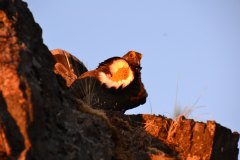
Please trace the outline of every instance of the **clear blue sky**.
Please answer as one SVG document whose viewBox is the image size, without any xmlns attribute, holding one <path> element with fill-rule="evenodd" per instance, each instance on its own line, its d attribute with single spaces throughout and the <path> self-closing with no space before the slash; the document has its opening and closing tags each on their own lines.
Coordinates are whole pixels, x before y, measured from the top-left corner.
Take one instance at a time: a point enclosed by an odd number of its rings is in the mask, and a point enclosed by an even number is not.
<svg viewBox="0 0 240 160">
<path fill-rule="evenodd" d="M 171 117 L 173 115 L 175 100 L 177 89 L 177 82 L 179 87 L 177 104 L 181 106 L 192 106 L 200 95 L 200 99 L 196 105 L 198 109 L 195 109 L 190 117 L 200 121 L 211 120 L 215 120 L 219 123 L 235 131 L 240 131 L 240 0 L 203 0 L 199 1 L 188 0 L 176 1 L 151 0 L 147 1 L 139 0 L 128 0 L 114 1 L 110 0 L 92 1 L 88 1 L 70 0 L 66 1 L 52 0 L 43 0 L 39 1 L 33 0 L 27 0 L 29 7 L 33 14 L 35 19 L 43 29 L 43 36 L 44 42 L 50 49 L 59 48 L 66 50 L 73 54 L 85 63 L 89 69 L 94 69 L 99 63 L 108 58 L 115 56 L 121 56 L 130 50 L 135 50 L 143 53 L 142 66 L 142 78 L 149 95 L 146 104 L 134 109 L 128 111 L 129 114 L 146 113 L 161 114 Z"/>
</svg>

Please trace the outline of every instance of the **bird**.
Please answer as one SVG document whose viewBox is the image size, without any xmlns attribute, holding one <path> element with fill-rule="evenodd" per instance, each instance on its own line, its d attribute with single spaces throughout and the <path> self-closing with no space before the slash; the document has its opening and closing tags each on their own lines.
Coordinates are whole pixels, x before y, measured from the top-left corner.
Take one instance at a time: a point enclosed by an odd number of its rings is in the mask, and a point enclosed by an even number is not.
<svg viewBox="0 0 240 160">
<path fill-rule="evenodd" d="M 84 64 L 78 59 L 74 56 L 68 52 L 64 50 L 60 49 L 55 49 L 51 51 L 51 52 L 56 62 L 54 65 L 54 70 L 55 74 L 59 75 L 65 80 L 67 88 L 68 87 L 70 87 L 73 82 L 82 74 L 87 71 L 88 71 Z"/>
<path fill-rule="evenodd" d="M 141 70 L 142 68 L 140 62 L 142 58 L 142 54 L 138 52 L 134 51 L 130 51 L 121 57 L 113 57 L 106 60 L 99 64 L 99 65 L 96 69 L 85 72 L 74 81 L 70 88 L 71 91 L 74 96 L 82 100 L 93 107 L 98 109 L 118 111 L 124 112 L 129 109 L 134 108 L 140 105 L 145 103 L 148 95 L 145 89 L 144 85 L 141 80 Z"/>
</svg>

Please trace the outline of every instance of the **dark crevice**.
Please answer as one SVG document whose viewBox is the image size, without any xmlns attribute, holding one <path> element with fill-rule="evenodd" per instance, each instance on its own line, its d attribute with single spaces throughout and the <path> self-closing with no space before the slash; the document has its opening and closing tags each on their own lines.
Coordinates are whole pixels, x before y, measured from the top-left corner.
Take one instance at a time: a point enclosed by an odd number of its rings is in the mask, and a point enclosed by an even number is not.
<svg viewBox="0 0 240 160">
<path fill-rule="evenodd" d="M 3 96 L 2 92 L 0 90 L 0 117 L 2 121 L 6 128 L 5 129 L 6 133 L 5 134 L 7 141 L 8 142 L 11 149 L 11 155 L 15 157 L 16 157 L 23 151 L 25 147 L 24 144 L 24 140 L 22 135 L 20 132 L 19 128 L 16 123 L 16 122 L 8 111 L 7 109 L 7 105 Z"/>
</svg>

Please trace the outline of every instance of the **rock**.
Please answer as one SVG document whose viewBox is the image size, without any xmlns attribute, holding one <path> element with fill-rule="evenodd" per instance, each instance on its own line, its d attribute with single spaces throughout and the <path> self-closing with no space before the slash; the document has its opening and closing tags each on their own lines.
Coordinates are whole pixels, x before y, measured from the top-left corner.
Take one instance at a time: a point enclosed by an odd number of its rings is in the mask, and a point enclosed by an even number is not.
<svg viewBox="0 0 240 160">
<path fill-rule="evenodd" d="M 199 122 L 195 121 L 191 119 L 186 119 L 182 116 L 175 120 L 169 119 L 165 117 L 161 116 L 147 115 L 129 115 L 131 121 L 135 121 L 139 124 L 144 124 L 145 131 L 152 136 L 162 141 L 164 141 L 171 146 L 172 146 L 174 151 L 178 152 L 181 159 L 209 159 L 224 160 L 226 159 L 237 160 L 239 151 L 238 147 L 239 133 L 234 133 L 229 129 L 220 125 L 214 121 L 208 121 L 207 123 Z"/>
<path fill-rule="evenodd" d="M 239 134 L 233 133 L 228 129 L 213 121 L 209 121 L 206 123 L 198 122 L 180 117 L 176 121 L 162 116 L 148 115 L 125 115 L 120 112 L 112 110 L 97 110 L 88 105 L 81 99 L 76 99 L 71 93 L 64 78 L 54 72 L 54 67 L 56 60 L 48 49 L 43 43 L 41 29 L 34 19 L 26 4 L 20 0 L 0 0 L 0 159 L 33 159 L 37 160 L 48 159 L 79 159 L 90 160 L 103 159 L 107 160 L 118 159 L 136 159 L 140 160 L 157 159 L 209 159 L 213 160 L 230 159 L 237 159 Z"/>
<path fill-rule="evenodd" d="M 41 28 L 35 22 L 32 15 L 28 9 L 27 4 L 19 0 L 9 1 L 11 0 L 0 0 L 0 101 L 0 152 L 3 159 L 34 159 L 38 160 L 47 159 L 102 159 L 112 159 L 115 154 L 115 142 L 112 140 L 113 132 L 106 123 L 100 120 L 98 116 L 85 112 L 80 111 L 81 105 L 76 105 L 64 91 L 65 88 L 60 85 L 53 70 L 55 61 L 47 47 L 43 44 Z"/>
</svg>

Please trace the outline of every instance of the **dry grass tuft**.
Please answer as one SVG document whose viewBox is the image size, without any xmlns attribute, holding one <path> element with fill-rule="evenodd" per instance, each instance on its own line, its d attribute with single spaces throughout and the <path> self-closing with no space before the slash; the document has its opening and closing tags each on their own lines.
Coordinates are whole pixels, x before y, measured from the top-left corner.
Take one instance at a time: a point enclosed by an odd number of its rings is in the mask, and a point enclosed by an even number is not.
<svg viewBox="0 0 240 160">
<path fill-rule="evenodd" d="M 178 103 L 178 83 L 177 81 L 176 94 L 174 109 L 173 116 L 172 118 L 175 119 L 179 118 L 177 117 L 183 116 L 187 118 L 189 118 L 193 112 L 197 109 L 204 107 L 205 106 L 197 106 L 197 105 L 199 102 L 202 96 L 202 94 L 199 95 L 195 101 L 191 106 L 186 106 L 182 108 Z"/>
<path fill-rule="evenodd" d="M 90 105 L 85 102 L 81 100 L 76 98 L 71 98 L 79 105 L 77 105 L 79 110 L 85 113 L 89 113 L 90 114 L 98 117 L 104 121 L 107 125 L 110 128 L 115 131 L 115 129 L 112 125 L 105 113 L 104 111 L 97 109 L 93 109 Z"/>
</svg>

